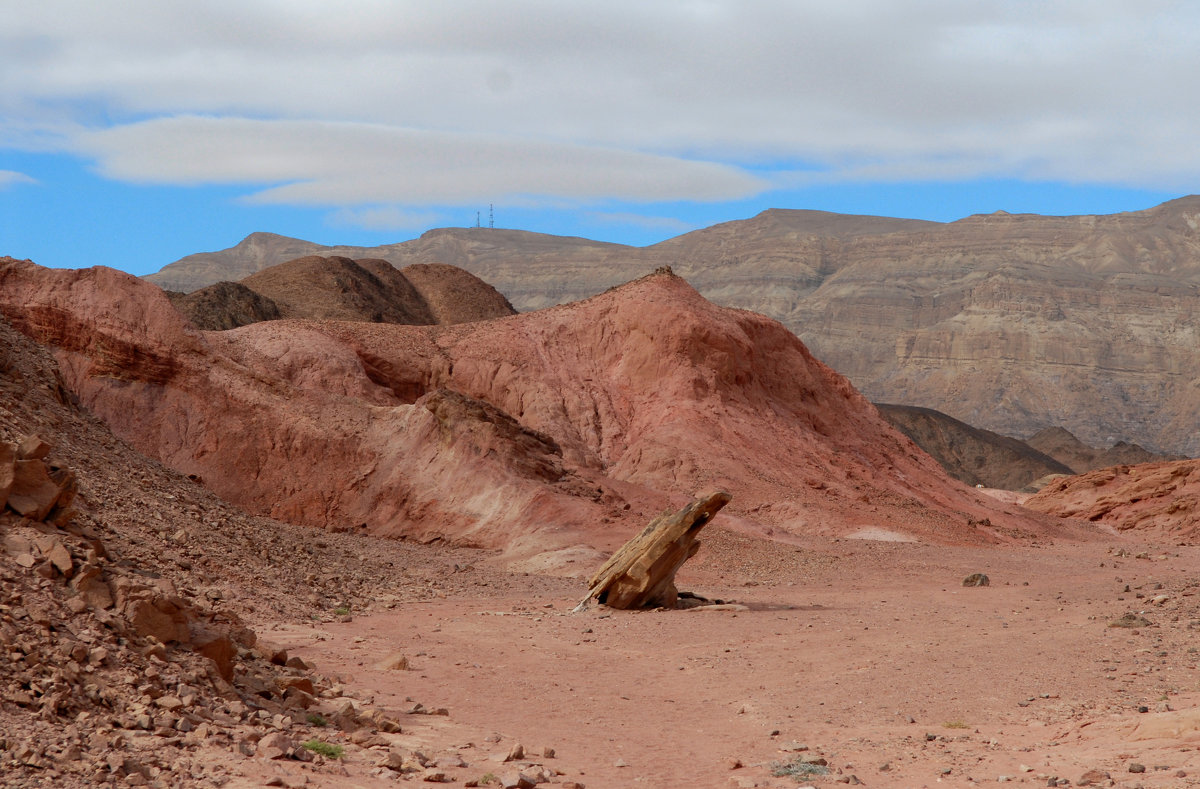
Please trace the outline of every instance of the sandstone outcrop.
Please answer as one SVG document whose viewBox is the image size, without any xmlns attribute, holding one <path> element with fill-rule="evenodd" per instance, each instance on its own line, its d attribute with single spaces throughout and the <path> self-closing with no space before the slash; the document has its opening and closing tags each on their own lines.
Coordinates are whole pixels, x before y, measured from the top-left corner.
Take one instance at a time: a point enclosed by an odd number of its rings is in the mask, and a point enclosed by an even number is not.
<svg viewBox="0 0 1200 789">
<path fill-rule="evenodd" d="M 771 210 L 744 221 L 724 223 L 641 249 L 506 230 L 450 229 L 430 231 L 417 240 L 374 248 L 326 248 L 260 233 L 224 252 L 191 256 L 150 277 L 165 287 L 195 287 L 282 260 L 275 251 L 382 257 L 400 266 L 429 261 L 455 264 L 491 282 L 522 311 L 586 297 L 663 265 L 670 265 L 709 299 L 776 317 L 872 400 L 934 408 L 969 424 L 1005 435 L 1026 437 L 1043 428 L 1062 426 L 1093 446 L 1133 441 L 1155 452 L 1200 455 L 1200 431 L 1195 431 L 1200 365 L 1194 353 L 1200 285 L 1200 197 L 1187 197 L 1144 211 L 1102 216 L 1057 217 L 995 213 L 948 223 L 839 215 L 813 211 Z"/>
<path fill-rule="evenodd" d="M 270 321 L 207 335 L 190 329 L 157 288 L 110 270 L 55 271 L 12 259 L 0 265 L 0 308 L 23 332 L 56 347 L 65 378 L 74 394 L 129 442 L 253 512 L 324 528 L 530 551 L 580 543 L 614 547 L 666 501 L 712 486 L 738 492 L 732 511 L 748 529 L 835 534 L 880 527 L 943 542 L 989 542 L 1040 534 L 1044 526 L 951 480 L 934 461 L 889 427 L 847 381 L 816 361 L 800 341 L 777 322 L 755 314 L 715 307 L 671 272 L 658 273 L 580 303 L 492 321 L 437 327 L 326 321 Z M 128 349 L 118 374 L 106 362 L 114 348 Z"/>
<path fill-rule="evenodd" d="M 1027 500 L 1026 507 L 1057 516 L 1085 520 L 1119 531 L 1138 531 L 1176 540 L 1193 541 L 1200 537 L 1200 459 L 1110 467 L 1052 481 L 1036 495 Z"/>
</svg>

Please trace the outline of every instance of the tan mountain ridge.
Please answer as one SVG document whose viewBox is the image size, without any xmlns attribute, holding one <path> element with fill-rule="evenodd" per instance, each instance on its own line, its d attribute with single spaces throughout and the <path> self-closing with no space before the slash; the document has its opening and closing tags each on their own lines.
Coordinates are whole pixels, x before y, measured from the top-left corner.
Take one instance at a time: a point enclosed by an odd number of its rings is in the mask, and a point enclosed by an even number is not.
<svg viewBox="0 0 1200 789">
<path fill-rule="evenodd" d="M 1134 441 L 1153 452 L 1200 454 L 1195 415 L 1200 409 L 1200 361 L 1194 351 L 1200 332 L 1200 197 L 1186 197 L 1143 211 L 1101 216 L 980 215 L 949 223 L 778 210 L 692 232 L 650 247 L 638 248 L 510 230 L 448 229 L 430 231 L 417 240 L 374 248 L 324 247 L 258 233 L 227 251 L 189 256 L 148 278 L 166 288 L 186 289 L 248 273 L 292 255 L 317 253 L 383 258 L 400 267 L 422 261 L 458 265 L 490 282 L 523 312 L 588 296 L 666 264 L 716 303 L 750 309 L 779 319 L 872 400 L 933 408 L 977 427 L 1022 438 L 1047 427 L 1064 427 L 1092 446 Z"/>
</svg>

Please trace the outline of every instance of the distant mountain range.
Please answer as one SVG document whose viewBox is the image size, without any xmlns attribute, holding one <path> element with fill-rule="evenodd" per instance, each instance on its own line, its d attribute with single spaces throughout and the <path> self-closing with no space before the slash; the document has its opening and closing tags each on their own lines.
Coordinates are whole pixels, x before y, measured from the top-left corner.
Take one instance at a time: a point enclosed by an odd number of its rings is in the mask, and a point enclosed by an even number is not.
<svg viewBox="0 0 1200 789">
<path fill-rule="evenodd" d="M 773 209 L 750 219 L 717 225 L 643 248 L 509 230 L 472 228 L 434 230 L 413 241 L 371 248 L 329 247 L 257 232 L 229 250 L 188 256 L 147 278 L 168 290 L 189 291 L 223 280 L 235 280 L 291 258 L 314 254 L 383 259 L 395 264 L 448 263 L 468 270 L 494 286 L 522 312 L 587 297 L 667 264 L 715 303 L 758 311 L 783 321 L 818 357 L 845 375 L 872 400 L 934 408 L 974 426 L 1025 438 L 1047 427 L 1063 427 L 1092 447 L 1133 441 L 1154 452 L 1200 455 L 1200 354 L 1200 198 L 1192 195 L 1143 211 L 1101 216 L 1054 217 L 997 213 L 946 223 Z"/>
</svg>

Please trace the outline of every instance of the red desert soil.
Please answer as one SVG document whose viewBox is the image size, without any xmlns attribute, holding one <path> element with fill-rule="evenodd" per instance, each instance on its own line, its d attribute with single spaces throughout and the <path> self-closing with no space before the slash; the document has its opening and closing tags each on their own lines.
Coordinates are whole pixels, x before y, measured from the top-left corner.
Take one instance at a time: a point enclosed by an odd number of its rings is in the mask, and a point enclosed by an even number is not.
<svg viewBox="0 0 1200 789">
<path fill-rule="evenodd" d="M 1057 545 L 1038 548 L 949 548 L 910 543 L 814 539 L 788 547 L 716 531 L 679 578 L 683 588 L 741 603 L 745 609 L 632 612 L 596 608 L 571 614 L 584 586 L 578 582 L 517 576 L 505 587 L 473 568 L 463 574 L 480 585 L 429 601 L 373 610 L 346 622 L 278 626 L 265 634 L 348 682 L 362 697 L 387 710 L 407 710 L 411 698 L 449 710 L 449 717 L 399 716 L 406 731 L 390 740 L 431 753 L 454 753 L 470 766 L 454 771 L 461 781 L 507 770 L 501 759 L 518 743 L 539 762 L 591 787 L 795 787 L 795 779 L 773 776 L 773 767 L 808 755 L 826 760 L 830 774 L 803 781 L 821 787 L 846 779 L 877 787 L 968 787 L 1005 781 L 1045 787 L 1051 777 L 1076 785 L 1092 769 L 1111 775 L 1095 785 L 1160 787 L 1200 785 L 1200 688 L 1195 639 L 1200 620 L 1195 548 L 1154 550 L 1143 560 L 1128 556 L 1150 546 Z M 1137 629 L 1109 626 L 1129 611 L 1144 611 L 1151 625 Z M 378 661 L 399 651 L 409 659 L 408 671 L 382 671 Z M 353 774 L 370 766 L 373 755 L 353 750 L 345 764 Z M 962 577 L 981 570 L 991 577 L 989 587 L 962 587 Z M 554 759 L 538 758 L 546 745 L 556 750 Z"/>
</svg>

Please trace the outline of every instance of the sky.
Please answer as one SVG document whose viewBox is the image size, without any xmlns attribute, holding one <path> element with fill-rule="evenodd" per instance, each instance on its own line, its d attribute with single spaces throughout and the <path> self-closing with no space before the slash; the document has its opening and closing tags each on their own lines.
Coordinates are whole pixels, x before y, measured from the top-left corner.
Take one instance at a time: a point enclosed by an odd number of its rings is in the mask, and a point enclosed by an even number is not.
<svg viewBox="0 0 1200 789">
<path fill-rule="evenodd" d="M 327 244 L 375 245 L 406 240 L 434 227 L 488 225 L 642 245 L 774 207 L 946 220 L 998 210 L 1066 215 L 1140 210 L 1200 190 L 1200 4 L 1159 0 L 790 0 L 612 0 L 602 3 L 561 0 L 217 0 L 183 3 L 156 0 L 0 0 L 0 253 L 56 267 L 105 265 L 144 275 L 188 254 L 231 247 L 251 232 L 267 231 Z"/>
</svg>

